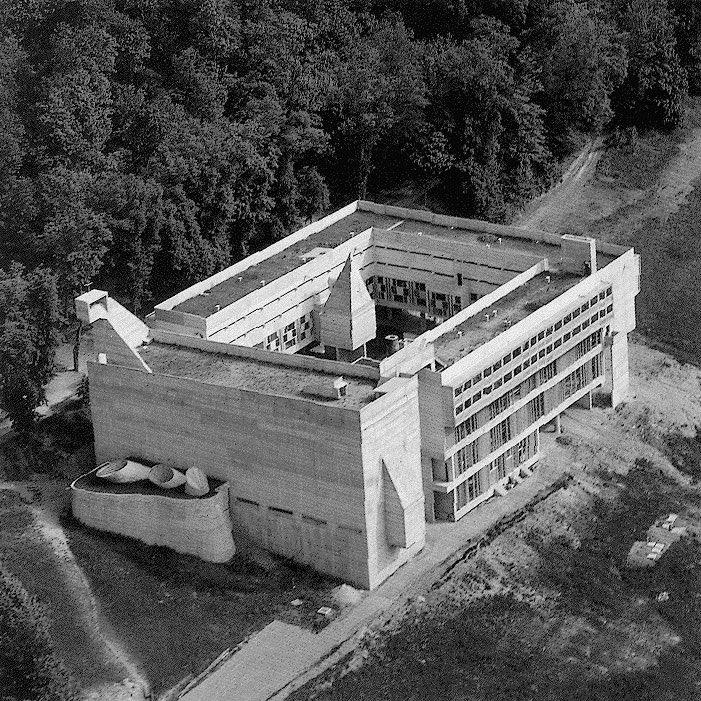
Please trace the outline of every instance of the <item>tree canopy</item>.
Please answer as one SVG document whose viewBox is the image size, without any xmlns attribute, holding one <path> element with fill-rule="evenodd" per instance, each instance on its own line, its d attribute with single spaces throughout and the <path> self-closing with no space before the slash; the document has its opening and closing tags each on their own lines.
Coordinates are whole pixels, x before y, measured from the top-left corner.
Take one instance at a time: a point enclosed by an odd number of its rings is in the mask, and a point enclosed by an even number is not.
<svg viewBox="0 0 701 701">
<path fill-rule="evenodd" d="M 560 161 L 591 137 L 616 125 L 669 129 L 682 123 L 686 93 L 701 91 L 701 10 L 686 0 L 268 0 L 17 0 L 0 8 L 0 269 L 21 263 L 25 270 L 8 276 L 55 275 L 58 314 L 64 328 L 74 327 L 73 298 L 92 285 L 105 285 L 135 312 L 293 230 L 324 210 L 410 182 L 430 181 L 453 213 L 502 221 L 551 183 Z"/>
<path fill-rule="evenodd" d="M 57 295 L 54 276 L 44 268 L 38 268 L 27 274 L 19 264 L 13 264 L 8 271 L 0 270 L 0 401 L 10 416 L 15 427 L 21 430 L 29 428 L 34 420 L 34 408 L 45 401 L 44 387 L 53 375 L 54 365 L 54 355 L 58 340 L 56 331 L 58 318 Z"/>
</svg>

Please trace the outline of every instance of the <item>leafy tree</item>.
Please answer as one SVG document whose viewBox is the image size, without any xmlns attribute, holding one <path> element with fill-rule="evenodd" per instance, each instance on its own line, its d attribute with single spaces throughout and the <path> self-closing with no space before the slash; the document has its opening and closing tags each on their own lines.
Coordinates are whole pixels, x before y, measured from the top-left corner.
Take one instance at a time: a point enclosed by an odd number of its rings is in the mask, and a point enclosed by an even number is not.
<svg viewBox="0 0 701 701">
<path fill-rule="evenodd" d="M 6 271 L 0 270 L 0 401 L 10 416 L 16 429 L 25 432 L 34 422 L 34 409 L 45 401 L 44 387 L 54 374 L 54 356 L 58 341 L 56 331 L 58 319 L 56 284 L 53 275 L 41 267 L 28 274 L 19 264 L 14 264 Z"/>
<path fill-rule="evenodd" d="M 31 180 L 21 172 L 27 155 L 27 132 L 20 112 L 22 99 L 21 86 L 29 82 L 31 71 L 26 54 L 21 48 L 16 37 L 12 33 L 0 34 L 0 202 L 0 267 L 8 265 L 11 260 L 26 260 L 31 251 L 32 227 L 34 216 L 34 190 Z"/>
<path fill-rule="evenodd" d="M 535 67 L 527 54 L 518 56 L 518 42 L 498 23 L 488 22 L 475 26 L 476 38 L 456 44 L 443 38 L 428 45 L 425 62 L 429 95 L 428 120 L 436 130 L 435 141 L 445 153 L 439 157 L 450 165 L 442 177 L 444 191 L 454 209 L 497 220 L 505 218 L 509 209 L 520 205 L 525 198 L 538 190 L 548 173 L 549 155 L 544 142 L 543 112 L 531 99 L 538 85 L 535 76 Z"/>
<path fill-rule="evenodd" d="M 14 36 L 10 34 L 0 38 L 0 118 L 3 128 L 0 132 L 0 186 L 6 187 L 12 179 L 16 178 L 23 158 L 25 133 L 24 128 L 17 114 L 18 76 L 26 58 Z"/>
<path fill-rule="evenodd" d="M 338 190 L 360 199 L 366 196 L 368 180 L 373 169 L 375 150 L 381 140 L 402 135 L 422 121 L 422 111 L 426 103 L 426 89 L 419 61 L 420 54 L 410 32 L 397 16 L 387 16 L 380 20 L 366 18 L 367 28 L 358 27 L 358 36 L 354 47 L 343 59 L 336 78 L 338 89 L 334 102 L 335 127 L 332 138 L 334 150 L 336 172 L 343 176 L 345 187 L 337 181 L 336 186 Z"/>
<path fill-rule="evenodd" d="M 160 235 L 164 221 L 163 190 L 159 184 L 130 173 L 113 172 L 108 174 L 96 184 L 96 196 L 100 203 L 100 208 L 106 215 L 105 223 L 110 232 L 111 245 L 106 255 L 104 268 L 99 272 L 99 277 L 109 279 L 109 288 L 122 293 L 129 299 L 134 312 L 138 314 L 150 296 L 150 286 L 155 260 L 161 245 Z"/>
<path fill-rule="evenodd" d="M 542 85 L 536 100 L 546 109 L 545 122 L 549 141 L 555 154 L 561 156 L 581 146 L 587 135 L 600 132 L 613 117 L 610 95 L 622 82 L 626 74 L 626 58 L 622 35 L 607 20 L 603 13 L 592 5 L 571 0 L 560 0 L 550 5 L 528 36 L 540 67 L 539 79 Z"/>
<path fill-rule="evenodd" d="M 672 128 L 682 123 L 684 115 L 684 99 L 688 91 L 687 77 L 678 55 L 674 30 L 675 20 L 668 7 L 666 0 L 630 0 L 623 10 L 620 21 L 622 29 L 627 33 L 626 46 L 629 58 L 628 73 L 626 79 L 616 94 L 614 103 L 621 122 L 644 128 Z"/>
<path fill-rule="evenodd" d="M 297 209 L 304 223 L 309 223 L 316 214 L 327 209 L 330 203 L 329 196 L 329 191 L 325 181 L 316 168 L 312 166 L 305 166 L 300 169 L 297 175 L 299 197 Z"/>
<path fill-rule="evenodd" d="M 670 0 L 670 7 L 676 16 L 675 32 L 677 41 L 677 48 L 681 62 L 687 73 L 690 92 L 697 95 L 701 94 L 701 5 L 697 2 L 686 0 Z"/>
<path fill-rule="evenodd" d="M 150 180 L 162 184 L 164 196 L 164 217 L 162 229 L 163 253 L 167 266 L 185 282 L 194 282 L 228 264 L 234 251 L 240 255 L 261 224 L 265 222 L 271 203 L 268 196 L 272 175 L 270 157 L 266 152 L 266 140 L 255 124 L 239 124 L 226 120 L 211 123 L 186 115 L 178 105 L 168 107 L 170 130 L 157 147 L 145 170 Z"/>
<path fill-rule="evenodd" d="M 70 326 L 74 321 L 74 297 L 87 290 L 101 268 L 113 239 L 104 214 L 96 210 L 94 200 L 95 176 L 85 171 L 72 171 L 60 165 L 41 176 L 42 208 L 43 226 L 40 236 L 42 259 L 56 272 L 62 321 Z"/>
<path fill-rule="evenodd" d="M 195 48 L 189 47 L 172 58 L 173 86 L 179 99 L 190 113 L 205 120 L 214 121 L 222 117 L 228 96 L 227 79 L 225 75 L 214 62 L 208 60 L 201 56 Z"/>
<path fill-rule="evenodd" d="M 116 59 L 116 46 L 114 40 L 105 30 L 92 26 L 77 28 L 61 24 L 54 35 L 43 81 L 43 97 L 37 108 L 41 142 L 47 158 L 75 167 L 96 168 L 105 165 L 105 146 L 111 132 L 112 103 L 110 77 Z"/>
<path fill-rule="evenodd" d="M 240 82 L 242 92 L 249 97 L 242 105 L 243 115 L 265 126 L 275 147 L 273 155 L 275 174 L 270 193 L 274 203 L 270 216 L 270 232 L 273 238 L 287 234 L 326 202 L 327 190 L 324 180 L 314 163 L 327 148 L 328 137 L 323 128 L 320 112 L 328 102 L 333 83 L 333 68 L 338 62 L 337 56 L 319 41 L 320 29 L 317 23 L 292 13 L 267 10 L 254 19 L 246 21 L 243 26 L 246 78 Z"/>
<path fill-rule="evenodd" d="M 529 7 L 529 0 L 429 0 L 419 3 L 412 0 L 378 0 L 372 4 L 376 12 L 383 12 L 389 9 L 400 12 L 405 22 L 419 37 L 430 38 L 451 36 L 460 41 L 472 36 L 472 22 L 481 17 L 494 18 L 518 31 L 525 22 Z"/>
</svg>

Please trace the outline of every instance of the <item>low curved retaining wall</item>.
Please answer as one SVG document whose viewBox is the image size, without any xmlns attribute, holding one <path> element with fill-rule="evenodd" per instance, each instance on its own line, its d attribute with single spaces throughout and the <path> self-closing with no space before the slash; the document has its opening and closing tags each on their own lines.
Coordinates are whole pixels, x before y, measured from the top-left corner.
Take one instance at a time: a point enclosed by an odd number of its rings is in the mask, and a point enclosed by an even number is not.
<svg viewBox="0 0 701 701">
<path fill-rule="evenodd" d="M 229 512 L 228 483 L 217 488 L 215 494 L 209 497 L 186 499 L 172 497 L 166 494 L 117 493 L 105 491 L 95 491 L 76 485 L 76 480 L 71 484 L 72 508 L 74 516 L 85 525 L 101 530 L 135 538 L 147 544 L 166 546 L 181 553 L 191 554 L 212 562 L 226 562 L 234 555 L 235 549 Z"/>
</svg>

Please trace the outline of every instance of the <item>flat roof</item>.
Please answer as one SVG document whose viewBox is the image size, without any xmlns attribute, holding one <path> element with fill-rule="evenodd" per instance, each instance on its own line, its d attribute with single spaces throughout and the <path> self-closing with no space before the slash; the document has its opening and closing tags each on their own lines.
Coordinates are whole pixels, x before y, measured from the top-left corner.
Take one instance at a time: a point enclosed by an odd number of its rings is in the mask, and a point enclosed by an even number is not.
<svg viewBox="0 0 701 701">
<path fill-rule="evenodd" d="M 371 401 L 377 382 L 369 379 L 343 376 L 347 383 L 346 396 L 339 398 L 324 398 L 306 393 L 304 388 L 320 384 L 331 388 L 338 375 L 305 368 L 297 368 L 233 356 L 226 354 L 189 348 L 154 341 L 137 349 L 139 354 L 154 372 L 224 386 L 281 396 L 306 399 L 317 403 L 357 410 Z"/>
<path fill-rule="evenodd" d="M 496 303 L 466 320 L 454 328 L 435 339 L 434 344 L 437 360 L 447 366 L 451 365 L 474 350 L 490 341 L 510 327 L 521 321 L 543 306 L 554 300 L 583 279 L 581 275 L 563 272 L 549 271 L 538 275 L 500 299 Z M 490 315 L 489 321 L 485 319 L 485 313 L 499 310 L 496 316 Z M 505 319 L 511 322 L 509 327 L 505 327 Z M 458 331 L 462 331 L 462 336 L 458 337 Z M 549 275 L 550 282 L 546 281 Z"/>
<path fill-rule="evenodd" d="M 447 240 L 453 240 L 474 245 L 496 245 L 497 235 L 483 232 L 474 229 L 453 227 L 408 219 L 393 230 L 397 232 L 415 233 L 421 231 L 423 235 L 434 236 Z M 507 229 L 501 236 L 502 241 L 501 247 L 522 253 L 527 253 L 545 257 L 551 252 L 560 248 L 555 244 L 537 240 L 537 232 L 533 232 L 534 239 L 509 236 Z M 597 250 L 597 268 L 602 268 L 613 260 L 615 256 Z M 528 228 L 523 230 L 528 233 Z"/>
<path fill-rule="evenodd" d="M 209 289 L 206 294 L 198 294 L 175 305 L 174 310 L 205 317 L 215 313 L 217 305 L 222 308 L 259 289 L 263 280 L 267 283 L 279 278 L 307 262 L 303 257 L 317 248 L 334 248 L 360 233 L 370 228 L 386 229 L 392 227 L 394 232 L 416 233 L 481 246 L 496 245 L 496 235 L 469 228 L 461 228 L 429 223 L 415 219 L 379 214 L 360 209 L 350 214 L 254 265 L 248 267 Z M 558 249 L 557 245 L 537 240 L 537 232 L 533 232 L 534 239 L 510 236 L 505 229 L 501 244 L 504 248 L 523 253 L 534 254 L 544 257 Z M 614 259 L 614 255 L 597 252 L 597 267 L 602 268 Z"/>
<path fill-rule="evenodd" d="M 263 279 L 267 283 L 279 278 L 308 262 L 302 257 L 317 248 L 334 248 L 356 235 L 372 227 L 386 228 L 402 220 L 397 218 L 359 210 L 349 215 L 262 261 L 243 270 L 208 290 L 208 294 L 199 294 L 183 301 L 175 306 L 174 310 L 206 317 L 215 312 L 215 306 L 225 307 L 259 288 Z"/>
</svg>

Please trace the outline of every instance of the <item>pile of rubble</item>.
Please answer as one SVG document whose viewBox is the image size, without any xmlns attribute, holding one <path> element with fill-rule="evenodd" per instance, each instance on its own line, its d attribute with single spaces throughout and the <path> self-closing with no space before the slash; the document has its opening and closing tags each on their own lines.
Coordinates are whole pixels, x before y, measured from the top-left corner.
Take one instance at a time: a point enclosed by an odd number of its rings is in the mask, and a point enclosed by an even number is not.
<svg viewBox="0 0 701 701">
<path fill-rule="evenodd" d="M 673 543 L 687 533 L 687 527 L 677 514 L 672 513 L 663 519 L 659 519 L 648 529 L 646 541 L 637 541 L 632 545 L 626 560 L 626 565 L 630 568 L 653 567 Z"/>
</svg>

